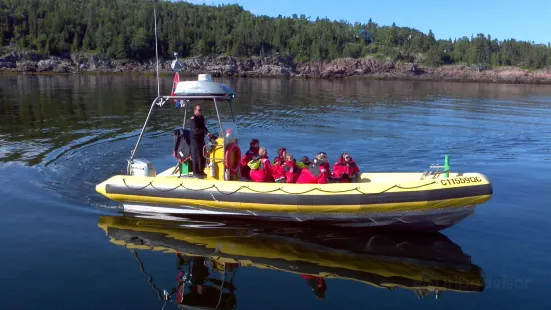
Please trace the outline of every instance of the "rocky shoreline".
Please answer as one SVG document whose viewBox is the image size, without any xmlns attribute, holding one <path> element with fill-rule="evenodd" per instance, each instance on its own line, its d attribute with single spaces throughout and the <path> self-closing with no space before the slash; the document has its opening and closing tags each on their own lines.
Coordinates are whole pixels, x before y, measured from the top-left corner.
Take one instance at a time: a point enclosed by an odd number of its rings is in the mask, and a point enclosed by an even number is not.
<svg viewBox="0 0 551 310">
<path fill-rule="evenodd" d="M 209 73 L 215 76 L 262 77 L 324 78 L 325 79 L 355 77 L 361 77 L 379 79 L 480 82 L 526 84 L 551 84 L 551 68 L 530 71 L 516 67 L 505 67 L 494 69 L 479 70 L 468 66 L 455 65 L 432 68 L 410 63 L 404 63 L 366 58 L 359 59 L 347 58 L 336 59 L 328 62 L 294 62 L 291 57 L 261 57 L 239 58 L 228 56 L 199 56 L 181 60 L 185 67 L 180 74 L 189 75 L 195 75 L 201 73 Z M 72 73 L 95 72 L 99 73 L 120 72 L 139 72 L 144 73 L 155 72 L 156 65 L 154 60 L 140 62 L 127 60 L 102 59 L 97 56 L 75 53 L 63 57 L 51 56 L 45 57 L 30 53 L 23 54 L 11 53 L 0 58 L 0 72 L 41 72 Z M 161 72 L 171 73 L 170 66 L 172 59 L 161 61 L 159 67 Z"/>
</svg>

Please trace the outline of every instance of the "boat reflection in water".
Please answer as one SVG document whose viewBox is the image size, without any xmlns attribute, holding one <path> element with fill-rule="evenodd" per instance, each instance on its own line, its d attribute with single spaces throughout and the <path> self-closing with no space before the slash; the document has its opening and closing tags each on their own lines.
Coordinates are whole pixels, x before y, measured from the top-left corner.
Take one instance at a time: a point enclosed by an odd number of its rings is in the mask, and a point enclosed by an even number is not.
<svg viewBox="0 0 551 310">
<path fill-rule="evenodd" d="M 317 297 L 322 298 L 331 293 L 331 287 L 326 283 L 327 279 L 336 278 L 360 282 L 380 288 L 389 289 L 401 288 L 411 290 L 419 297 L 433 296 L 437 298 L 443 291 L 468 292 L 482 292 L 485 286 L 481 268 L 471 263 L 471 257 L 464 253 L 459 246 L 440 233 L 384 232 L 357 228 L 353 229 L 338 228 L 270 225 L 264 222 L 261 227 L 250 222 L 215 223 L 191 221 L 186 219 L 174 220 L 163 220 L 143 217 L 117 216 L 99 217 L 99 226 L 104 229 L 112 243 L 129 248 L 139 260 L 135 249 L 161 251 L 175 255 L 178 261 L 177 280 L 173 289 L 158 291 L 160 298 L 185 307 L 193 307 L 230 309 L 236 306 L 234 279 L 236 270 L 251 267 L 297 274 L 310 286 Z"/>
</svg>

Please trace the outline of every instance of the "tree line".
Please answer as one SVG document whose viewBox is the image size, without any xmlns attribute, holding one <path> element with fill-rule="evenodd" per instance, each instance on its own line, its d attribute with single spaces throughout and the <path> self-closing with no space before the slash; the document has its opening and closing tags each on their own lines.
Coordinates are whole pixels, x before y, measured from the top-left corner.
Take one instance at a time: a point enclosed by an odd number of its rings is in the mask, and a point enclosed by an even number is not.
<svg viewBox="0 0 551 310">
<path fill-rule="evenodd" d="M 157 20 L 159 55 L 166 58 L 176 51 L 183 57 L 210 54 L 223 54 L 239 57 L 276 55 L 291 56 L 297 61 L 321 61 L 344 57 L 358 58 L 370 56 L 397 61 L 419 62 L 429 65 L 456 64 L 461 63 L 488 66 L 519 66 L 531 68 L 541 68 L 551 65 L 551 46 L 510 39 L 500 41 L 485 34 L 451 40 L 437 40 L 431 30 L 426 34 L 414 28 L 378 25 L 370 19 L 367 23 L 352 23 L 345 21 L 332 21 L 326 18 L 311 18 L 304 15 L 284 17 L 257 16 L 237 5 L 196 5 L 185 2 L 146 0 L 1 0 L 0 5 L 0 45 L 22 50 L 31 50 L 50 55 L 63 55 L 73 52 L 87 52 L 113 58 L 143 60 L 149 59 L 155 55 L 153 7 L 157 9 Z"/>
</svg>

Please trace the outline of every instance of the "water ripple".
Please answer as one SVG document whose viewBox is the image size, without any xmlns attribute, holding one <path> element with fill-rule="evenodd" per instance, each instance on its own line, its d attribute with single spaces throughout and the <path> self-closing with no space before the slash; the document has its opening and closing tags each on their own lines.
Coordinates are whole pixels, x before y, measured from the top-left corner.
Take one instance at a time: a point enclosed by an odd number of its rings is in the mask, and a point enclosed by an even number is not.
<svg viewBox="0 0 551 310">
<path fill-rule="evenodd" d="M 483 166 L 496 161 L 513 162 L 520 160 L 549 161 L 550 144 L 543 133 L 551 133 L 547 120 L 551 114 L 550 96 L 544 95 L 540 97 L 528 91 L 528 96 L 517 95 L 518 89 L 506 97 L 507 90 L 494 85 L 480 86 L 471 97 L 465 89 L 473 86 L 460 84 L 436 86 L 432 84 L 374 83 L 332 84 L 325 81 L 308 81 L 276 82 L 260 80 L 246 80 L 256 86 L 251 87 L 240 80 L 232 80 L 239 96 L 235 106 L 236 118 L 243 141 L 258 137 L 264 146 L 274 149 L 285 145 L 295 156 L 312 155 L 321 150 L 327 151 L 331 158 L 335 158 L 344 150 L 351 151 L 362 169 L 422 170 L 445 154 L 452 154 L 457 165 Z M 89 186 L 109 175 L 122 172 L 148 110 L 151 98 L 136 96 L 136 87 L 144 94 L 154 94 L 157 86 L 150 80 L 123 82 L 128 77 L 119 77 L 115 87 L 98 77 L 87 77 L 90 88 L 76 90 L 71 80 L 56 79 L 56 92 L 41 97 L 34 94 L 21 94 L 18 87 L 2 89 L 0 137 L 0 162 L 16 162 L 43 167 L 47 174 L 47 186 L 68 196 L 79 196 L 81 190 L 71 185 L 83 175 L 89 175 L 85 181 Z M 156 110 L 140 150 L 150 159 L 158 157 L 159 166 L 169 166 L 173 164 L 171 156 L 172 130 L 182 123 L 183 112 L 170 106 Z M 217 128 L 211 105 L 205 104 L 209 128 Z M 24 78 L 2 77 L 9 84 L 28 83 Z M 65 92 L 80 92 L 78 101 L 65 100 Z M 229 112 L 228 106 L 220 106 L 221 111 L 227 116 Z M 293 83 L 289 89 L 284 83 Z M 501 91 L 492 92 L 496 86 Z"/>
</svg>

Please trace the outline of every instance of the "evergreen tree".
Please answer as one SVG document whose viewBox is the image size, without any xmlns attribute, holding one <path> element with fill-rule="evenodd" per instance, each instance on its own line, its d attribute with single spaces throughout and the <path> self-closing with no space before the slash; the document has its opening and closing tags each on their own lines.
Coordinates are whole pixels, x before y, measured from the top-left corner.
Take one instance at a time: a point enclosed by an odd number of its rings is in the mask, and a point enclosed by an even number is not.
<svg viewBox="0 0 551 310">
<path fill-rule="evenodd" d="M 148 34 L 144 27 L 140 27 L 142 28 L 138 28 L 134 34 L 131 45 L 131 49 L 133 54 L 135 58 L 141 59 L 145 58 L 150 54 L 149 50 L 151 49 L 150 46 L 148 38 Z"/>
<path fill-rule="evenodd" d="M 129 55 L 129 50 L 126 38 L 122 34 L 117 37 L 116 43 L 115 54 L 115 58 L 122 59 L 127 58 Z"/>
<path fill-rule="evenodd" d="M 79 50 L 80 43 L 81 41 L 79 40 L 78 33 L 75 33 L 73 37 L 73 41 L 71 47 L 71 51 L 73 51 L 74 52 Z"/>
<path fill-rule="evenodd" d="M 254 15 L 237 5 L 194 5 L 184 1 L 114 0 L 0 0 L 0 44 L 22 49 L 35 49 L 40 52 L 54 54 L 77 51 L 98 53 L 117 58 L 131 58 L 144 60 L 155 55 L 153 36 L 153 8 L 157 9 L 159 53 L 161 57 L 171 57 L 176 50 L 182 57 L 213 53 L 239 56 L 268 55 L 290 55 L 297 61 L 319 60 L 324 61 L 340 57 L 360 57 L 374 55 L 408 61 L 423 59 L 430 65 L 457 63 L 483 64 L 496 66 L 510 65 L 540 68 L 551 65 L 551 44 L 542 45 L 510 39 L 499 41 L 489 35 L 479 34 L 475 37 L 465 37 L 454 40 L 437 40 L 431 29 L 427 34 L 410 27 L 382 26 L 369 19 L 367 23 L 353 23 L 316 18 L 312 20 L 304 15 L 270 17 Z"/>
</svg>

